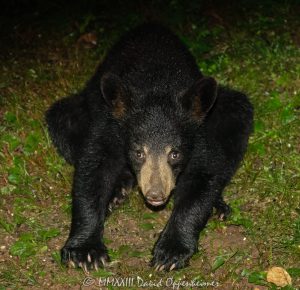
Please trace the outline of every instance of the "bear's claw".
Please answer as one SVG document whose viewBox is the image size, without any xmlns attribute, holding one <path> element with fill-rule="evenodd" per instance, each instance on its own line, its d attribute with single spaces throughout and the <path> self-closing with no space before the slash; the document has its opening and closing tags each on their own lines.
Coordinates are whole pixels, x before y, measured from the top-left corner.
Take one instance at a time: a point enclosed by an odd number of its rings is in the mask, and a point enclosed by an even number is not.
<svg viewBox="0 0 300 290">
<path fill-rule="evenodd" d="M 105 249 L 100 247 L 93 247 L 88 249 L 84 247 L 72 248 L 65 246 L 61 251 L 61 257 L 62 263 L 69 267 L 74 268 L 82 268 L 85 273 L 90 272 L 88 271 L 93 269 L 97 271 L 100 267 L 104 267 L 110 259 Z"/>
<path fill-rule="evenodd" d="M 171 271 L 175 269 L 179 269 L 184 267 L 188 265 L 189 258 L 193 255 L 194 251 L 195 250 L 190 250 L 185 248 L 178 244 L 173 247 L 169 243 L 164 246 L 163 247 L 163 243 L 158 242 L 155 247 L 153 251 L 153 257 L 150 263 L 150 266 L 154 267 L 155 271 Z"/>
</svg>

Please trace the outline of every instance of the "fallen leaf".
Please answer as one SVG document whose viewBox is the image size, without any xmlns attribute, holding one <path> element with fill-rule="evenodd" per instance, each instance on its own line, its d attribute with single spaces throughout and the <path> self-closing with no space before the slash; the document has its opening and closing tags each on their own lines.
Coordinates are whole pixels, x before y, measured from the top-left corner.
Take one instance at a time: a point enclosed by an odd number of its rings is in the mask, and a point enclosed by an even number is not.
<svg viewBox="0 0 300 290">
<path fill-rule="evenodd" d="M 292 281 L 290 276 L 286 270 L 281 267 L 273 267 L 269 269 L 267 273 L 267 281 L 273 283 L 277 286 L 283 287 L 292 284 Z"/>
<path fill-rule="evenodd" d="M 87 33 L 82 35 L 81 35 L 77 41 L 77 44 L 81 44 L 87 47 L 89 47 L 96 46 L 97 44 L 97 37 L 95 33 Z"/>
</svg>

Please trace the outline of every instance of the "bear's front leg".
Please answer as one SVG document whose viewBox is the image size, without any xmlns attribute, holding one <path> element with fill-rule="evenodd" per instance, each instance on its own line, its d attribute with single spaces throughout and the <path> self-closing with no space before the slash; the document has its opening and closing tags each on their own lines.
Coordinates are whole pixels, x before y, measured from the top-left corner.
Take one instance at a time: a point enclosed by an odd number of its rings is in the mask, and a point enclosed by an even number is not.
<svg viewBox="0 0 300 290">
<path fill-rule="evenodd" d="M 188 181 L 181 178 L 182 182 L 179 181 L 174 193 L 174 209 L 168 222 L 156 243 L 152 252 L 153 257 L 150 263 L 156 270 L 170 270 L 182 268 L 186 266 L 190 258 L 198 250 L 198 241 L 200 232 L 205 226 L 212 212 L 215 200 L 219 196 L 221 188 L 216 178 L 212 178 L 207 176 L 198 176 L 193 179 Z"/>
<path fill-rule="evenodd" d="M 90 269 L 97 269 L 110 260 L 105 246 L 102 239 L 104 226 L 104 222 L 108 204 L 121 171 L 124 166 L 124 156 L 119 152 L 122 147 L 117 140 L 108 140 L 109 145 L 105 142 L 104 138 L 97 138 L 96 132 L 88 142 L 84 153 L 75 166 L 72 195 L 72 223 L 69 237 L 61 252 L 62 263 L 70 266 L 83 268 L 86 271 Z"/>
</svg>

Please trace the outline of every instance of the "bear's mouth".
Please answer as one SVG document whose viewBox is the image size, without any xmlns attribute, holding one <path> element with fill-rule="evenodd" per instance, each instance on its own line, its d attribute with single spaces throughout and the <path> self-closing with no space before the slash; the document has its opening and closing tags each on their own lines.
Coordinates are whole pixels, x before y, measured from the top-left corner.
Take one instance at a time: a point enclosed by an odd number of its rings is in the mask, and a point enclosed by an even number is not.
<svg viewBox="0 0 300 290">
<path fill-rule="evenodd" d="M 166 200 L 166 199 L 157 200 L 147 199 L 146 198 L 147 203 L 148 203 L 153 206 L 158 207 L 156 206 L 160 206 L 164 204 L 165 204 Z"/>
</svg>

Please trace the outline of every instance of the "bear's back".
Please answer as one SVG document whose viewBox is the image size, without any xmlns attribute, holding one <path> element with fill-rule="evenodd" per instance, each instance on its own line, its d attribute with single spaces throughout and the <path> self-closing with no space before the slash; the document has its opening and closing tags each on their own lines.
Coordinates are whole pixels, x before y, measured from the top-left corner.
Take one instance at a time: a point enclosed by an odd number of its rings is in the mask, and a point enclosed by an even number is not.
<svg viewBox="0 0 300 290">
<path fill-rule="evenodd" d="M 165 27 L 155 24 L 145 24 L 138 27 L 126 34 L 111 49 L 96 73 L 97 83 L 103 74 L 110 73 L 117 75 L 125 82 L 133 88 L 136 92 L 144 95 L 150 92 L 158 93 L 167 91 L 175 94 L 190 87 L 195 80 L 202 76 L 193 57 L 181 40 Z"/>
</svg>

